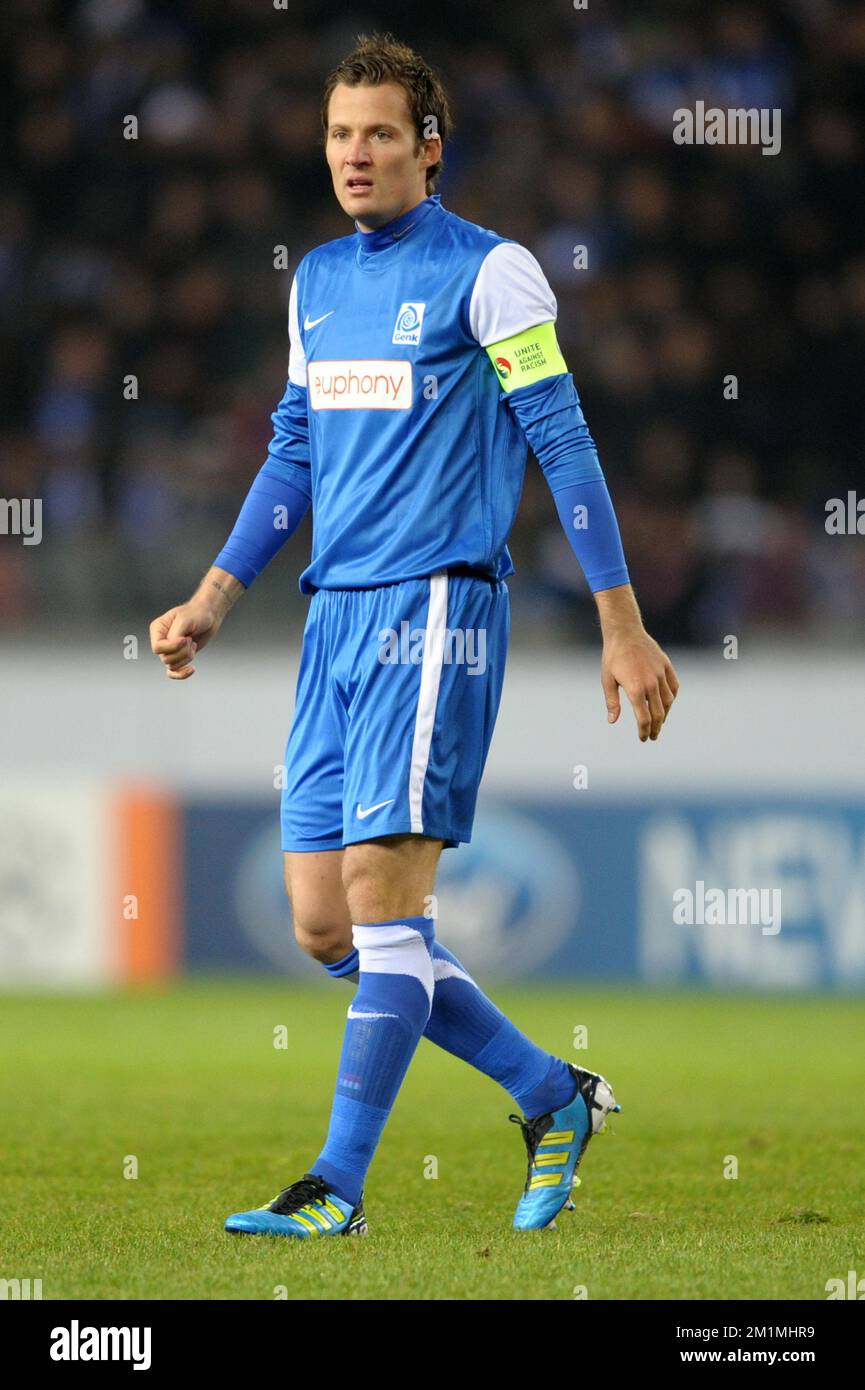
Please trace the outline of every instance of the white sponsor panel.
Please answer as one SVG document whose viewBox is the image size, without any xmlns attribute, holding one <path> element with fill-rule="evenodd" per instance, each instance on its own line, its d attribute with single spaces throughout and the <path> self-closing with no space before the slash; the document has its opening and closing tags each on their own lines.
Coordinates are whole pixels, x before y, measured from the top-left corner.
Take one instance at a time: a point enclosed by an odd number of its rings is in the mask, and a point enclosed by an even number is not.
<svg viewBox="0 0 865 1390">
<path fill-rule="evenodd" d="M 109 829 L 109 794 L 102 787 L 54 780 L 5 785 L 0 791 L 0 989 L 102 985 L 116 978 L 116 933 L 109 919 L 107 884 L 112 847 Z"/>
<path fill-rule="evenodd" d="M 308 363 L 307 380 L 310 404 L 314 410 L 372 409 L 383 410 L 409 410 L 412 404 L 412 371 L 410 361 L 395 359 L 357 359 L 353 360 L 316 360 Z"/>
</svg>

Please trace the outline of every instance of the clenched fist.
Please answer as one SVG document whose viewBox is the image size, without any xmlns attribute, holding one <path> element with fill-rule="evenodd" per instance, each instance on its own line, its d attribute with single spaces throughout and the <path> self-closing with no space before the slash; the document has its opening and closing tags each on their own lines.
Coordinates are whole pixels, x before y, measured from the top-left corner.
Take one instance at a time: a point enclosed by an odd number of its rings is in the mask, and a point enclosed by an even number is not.
<svg viewBox="0 0 865 1390">
<path fill-rule="evenodd" d="M 195 595 L 185 603 L 170 609 L 150 623 L 151 648 L 164 664 L 168 678 L 182 680 L 196 672 L 191 660 L 217 633 L 226 614 L 236 599 L 244 590 L 244 585 L 233 576 L 215 567 L 207 575 Z"/>
</svg>

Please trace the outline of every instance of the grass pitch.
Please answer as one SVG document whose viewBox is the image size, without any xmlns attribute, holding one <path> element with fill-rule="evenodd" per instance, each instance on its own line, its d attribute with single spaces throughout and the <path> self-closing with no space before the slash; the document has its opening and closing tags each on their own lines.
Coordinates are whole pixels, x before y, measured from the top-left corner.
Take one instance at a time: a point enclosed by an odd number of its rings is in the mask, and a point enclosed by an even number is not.
<svg viewBox="0 0 865 1390">
<path fill-rule="evenodd" d="M 546 1048 L 609 1076 L 624 1110 L 586 1150 L 574 1212 L 560 1214 L 556 1232 L 515 1233 L 509 1224 L 525 1177 L 525 1151 L 510 1097 L 489 1079 L 422 1039 L 368 1176 L 365 1206 L 371 1230 L 367 1238 L 306 1240 L 230 1237 L 221 1228 L 227 1213 L 263 1204 L 310 1167 L 324 1140 L 350 985 L 204 981 L 161 992 L 95 997 L 6 996 L 0 1003 L 0 1190 L 0 1278 L 42 1279 L 44 1299 L 365 1299 L 572 1300 L 584 1286 L 589 1299 L 826 1299 L 826 1280 L 865 1270 L 862 1204 L 864 1001 L 857 999 L 772 999 L 571 988 L 493 988 L 490 994 L 518 1025 Z M 590 1048 L 574 1052 L 573 1031 L 587 1024 Z M 738 1161 L 738 1178 L 724 1178 L 731 1157 Z M 288 1046 L 273 1046 L 280 1025 Z"/>
</svg>

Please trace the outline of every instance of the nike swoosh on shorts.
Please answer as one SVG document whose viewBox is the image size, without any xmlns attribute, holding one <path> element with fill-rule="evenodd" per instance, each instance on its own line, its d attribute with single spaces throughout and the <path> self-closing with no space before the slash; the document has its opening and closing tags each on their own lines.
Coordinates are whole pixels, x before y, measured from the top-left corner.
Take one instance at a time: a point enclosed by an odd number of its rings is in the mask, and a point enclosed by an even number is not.
<svg viewBox="0 0 865 1390">
<path fill-rule="evenodd" d="M 392 803 L 396 799 L 392 798 L 365 809 L 363 809 L 360 801 L 357 805 L 356 815 L 358 819 L 363 819 L 382 807 Z"/>
</svg>

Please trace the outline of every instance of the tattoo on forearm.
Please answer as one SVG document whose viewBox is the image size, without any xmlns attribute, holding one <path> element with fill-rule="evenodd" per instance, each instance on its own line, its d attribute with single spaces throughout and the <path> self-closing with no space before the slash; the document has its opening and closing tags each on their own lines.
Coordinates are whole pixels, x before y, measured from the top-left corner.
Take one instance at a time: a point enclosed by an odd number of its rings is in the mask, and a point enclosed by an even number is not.
<svg viewBox="0 0 865 1390">
<path fill-rule="evenodd" d="M 235 599 L 229 592 L 227 588 L 214 578 L 212 578 L 209 582 L 223 594 L 230 605 L 233 605 Z"/>
</svg>

